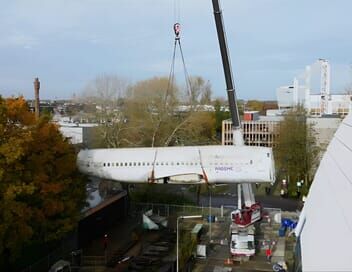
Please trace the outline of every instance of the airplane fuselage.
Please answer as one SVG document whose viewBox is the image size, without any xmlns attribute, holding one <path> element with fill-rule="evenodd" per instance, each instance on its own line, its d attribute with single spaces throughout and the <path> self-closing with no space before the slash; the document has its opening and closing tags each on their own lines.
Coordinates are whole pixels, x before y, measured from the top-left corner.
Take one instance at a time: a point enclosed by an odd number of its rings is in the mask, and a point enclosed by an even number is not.
<svg viewBox="0 0 352 272">
<path fill-rule="evenodd" d="M 221 183 L 250 183 L 273 182 L 275 177 L 273 154 L 271 148 L 247 146 L 190 146 L 187 147 L 132 148 L 102 149 L 81 150 L 78 155 L 77 163 L 80 171 L 88 175 L 121 182 L 144 183 L 168 183 L 185 184 L 208 183 L 212 184 Z"/>
</svg>

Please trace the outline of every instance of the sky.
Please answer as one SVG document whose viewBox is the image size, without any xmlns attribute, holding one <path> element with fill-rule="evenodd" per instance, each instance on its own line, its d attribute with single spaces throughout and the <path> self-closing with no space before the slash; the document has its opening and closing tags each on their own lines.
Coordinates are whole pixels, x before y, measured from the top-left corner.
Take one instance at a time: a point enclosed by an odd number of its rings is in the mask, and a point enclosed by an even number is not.
<svg viewBox="0 0 352 272">
<path fill-rule="evenodd" d="M 181 42 L 189 75 L 201 76 L 212 84 L 214 96 L 226 96 L 226 89 L 214 20 L 211 0 L 5 0 L 1 0 L 0 21 L 0 94 L 6 96 L 22 94 L 27 98 L 33 98 L 33 79 L 38 76 L 41 81 L 41 99 L 71 98 L 73 94 L 79 95 L 87 84 L 96 77 L 105 74 L 117 75 L 133 83 L 156 76 L 167 76 L 170 69 L 174 38 L 172 26 L 177 21 L 182 24 Z M 277 87 L 291 84 L 294 77 L 302 73 L 306 66 L 321 58 L 328 59 L 331 64 L 332 84 L 332 91 L 343 91 L 352 81 L 352 21 L 351 16 L 352 0 L 220 0 L 222 8 L 237 95 L 240 99 L 275 99 Z M 176 76 L 182 85 L 182 72 L 181 57 L 177 55 L 175 66 Z"/>
</svg>

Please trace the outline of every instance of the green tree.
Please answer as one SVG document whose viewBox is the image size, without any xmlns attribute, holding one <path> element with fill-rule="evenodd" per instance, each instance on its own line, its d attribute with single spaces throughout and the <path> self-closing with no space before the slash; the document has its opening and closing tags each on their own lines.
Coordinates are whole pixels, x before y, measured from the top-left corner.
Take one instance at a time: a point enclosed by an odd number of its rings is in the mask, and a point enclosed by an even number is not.
<svg viewBox="0 0 352 272">
<path fill-rule="evenodd" d="M 296 108 L 288 112 L 281 123 L 279 129 L 279 135 L 277 143 L 274 148 L 274 152 L 276 164 L 276 169 L 278 169 L 279 179 L 286 178 L 289 180 L 288 191 L 289 195 L 292 196 L 296 195 L 297 190 L 296 181 L 305 180 L 304 186 L 301 193 L 305 193 L 309 188 L 311 182 L 316 168 L 318 155 L 320 150 L 317 144 L 314 131 L 314 127 L 306 123 L 306 113 L 302 105 L 298 105 Z"/>
<path fill-rule="evenodd" d="M 222 121 L 230 118 L 230 113 L 229 111 L 225 111 L 223 106 L 220 100 L 218 99 L 214 101 L 215 114 L 214 112 L 215 120 L 215 129 L 217 138 L 219 139 L 221 138 L 222 126 Z"/>
<path fill-rule="evenodd" d="M 0 255 L 13 259 L 17 256 L 23 246 L 34 241 L 45 242 L 61 238 L 65 234 L 74 228 L 79 218 L 81 209 L 85 202 L 85 182 L 76 168 L 76 154 L 74 149 L 60 133 L 56 125 L 49 122 L 47 116 L 36 121 L 33 113 L 29 112 L 26 102 L 22 97 L 5 99 L 0 98 Z"/>
</svg>

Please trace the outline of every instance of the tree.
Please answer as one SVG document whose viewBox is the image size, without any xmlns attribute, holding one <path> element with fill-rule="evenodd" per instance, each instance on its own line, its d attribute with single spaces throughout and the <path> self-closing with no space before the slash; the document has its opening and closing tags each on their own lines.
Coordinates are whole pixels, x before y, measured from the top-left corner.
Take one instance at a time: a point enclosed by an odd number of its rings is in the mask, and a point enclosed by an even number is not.
<svg viewBox="0 0 352 272">
<path fill-rule="evenodd" d="M 210 104 L 211 100 L 212 91 L 210 82 L 209 81 L 205 81 L 202 77 L 198 76 L 191 76 L 189 82 L 189 88 L 190 88 L 186 94 L 186 98 L 188 102 L 191 106 L 194 106 L 200 103 L 203 104 Z"/>
<path fill-rule="evenodd" d="M 30 113 L 24 97 L 4 99 L 0 97 L 0 255 L 7 257 L 15 258 L 23 246 L 34 241 L 46 242 L 61 238 L 65 234 L 74 229 L 79 218 L 81 210 L 85 202 L 85 182 L 76 168 L 76 156 L 74 148 L 69 143 L 60 133 L 56 125 L 49 122 L 48 118 L 35 119 L 34 114 Z"/>
<path fill-rule="evenodd" d="M 250 100 L 245 103 L 245 110 L 248 111 L 248 110 L 253 111 L 258 111 L 262 113 L 264 113 L 264 108 L 265 102 L 257 100 Z"/>
<path fill-rule="evenodd" d="M 316 167 L 319 150 L 314 133 L 314 128 L 306 122 L 306 113 L 302 105 L 298 105 L 296 108 L 288 112 L 281 123 L 279 129 L 279 135 L 277 143 L 274 148 L 274 152 L 276 164 L 276 168 L 281 176 L 281 178 L 287 177 L 289 181 L 288 193 L 292 196 L 296 195 L 298 189 L 295 182 L 305 179 L 304 190 L 308 190 Z"/>
<path fill-rule="evenodd" d="M 83 101 L 96 104 L 96 111 L 94 115 L 94 119 L 98 120 L 100 124 L 97 135 L 98 140 L 97 147 L 107 147 L 116 148 L 124 145 L 124 136 L 127 132 L 126 119 L 123 113 L 120 109 L 122 107 L 124 98 L 128 89 L 128 82 L 123 78 L 113 75 L 106 75 L 106 74 L 97 77 L 88 84 L 83 91 L 81 99 Z"/>
<path fill-rule="evenodd" d="M 215 118 L 215 126 L 216 136 L 219 140 L 221 138 L 222 126 L 222 121 L 230 118 L 230 113 L 229 111 L 225 111 L 224 108 L 223 103 L 218 99 L 214 101 L 215 114 L 214 112 Z"/>
<path fill-rule="evenodd" d="M 194 104 L 188 104 L 188 98 L 186 104 L 181 104 L 180 100 L 181 94 L 180 88 L 175 84 L 171 84 L 166 77 L 155 77 L 149 79 L 143 80 L 130 85 L 122 93 L 123 95 L 119 97 L 116 103 L 112 103 L 115 96 L 109 95 L 107 100 L 108 106 L 103 107 L 104 104 L 98 94 L 98 91 L 105 86 L 110 86 L 114 84 L 100 84 L 100 80 L 109 80 L 106 78 L 100 78 L 94 81 L 88 86 L 95 86 L 88 89 L 91 91 L 85 91 L 84 96 L 89 97 L 91 102 L 97 103 L 100 108 L 96 114 L 100 124 L 99 129 L 100 147 L 151 146 L 166 146 L 184 144 L 200 144 L 211 143 L 215 141 L 213 134 L 215 133 L 213 127 L 214 119 L 212 115 L 201 111 L 195 107 L 201 93 L 204 101 L 211 98 L 211 87 L 209 82 L 206 83 L 201 77 L 195 77 L 193 87 L 196 93 L 192 99 Z M 111 90 L 106 93 L 112 94 Z M 115 84 L 119 82 L 114 80 Z"/>
<path fill-rule="evenodd" d="M 179 104 L 178 97 L 178 90 L 177 86 L 168 86 L 168 78 L 161 78 L 155 77 L 150 79 L 141 81 L 133 85 L 129 91 L 129 95 L 126 100 L 125 111 L 128 121 L 133 129 L 135 136 L 139 137 L 136 142 L 140 145 L 147 146 L 164 146 L 174 126 L 177 121 L 174 112 Z"/>
</svg>

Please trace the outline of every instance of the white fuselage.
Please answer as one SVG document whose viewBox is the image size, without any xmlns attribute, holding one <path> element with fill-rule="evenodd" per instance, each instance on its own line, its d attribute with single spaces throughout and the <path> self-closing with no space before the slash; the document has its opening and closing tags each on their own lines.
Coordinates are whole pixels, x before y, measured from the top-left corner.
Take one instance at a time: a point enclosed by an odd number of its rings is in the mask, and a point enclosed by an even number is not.
<svg viewBox="0 0 352 272">
<path fill-rule="evenodd" d="M 171 183 L 184 184 L 207 183 L 246 183 L 273 182 L 275 177 L 274 164 L 272 152 L 271 148 L 247 146 L 190 146 L 187 147 L 132 148 L 81 150 L 78 155 L 77 163 L 80 171 L 85 174 L 111 180 L 122 182 L 145 183 Z"/>
</svg>

